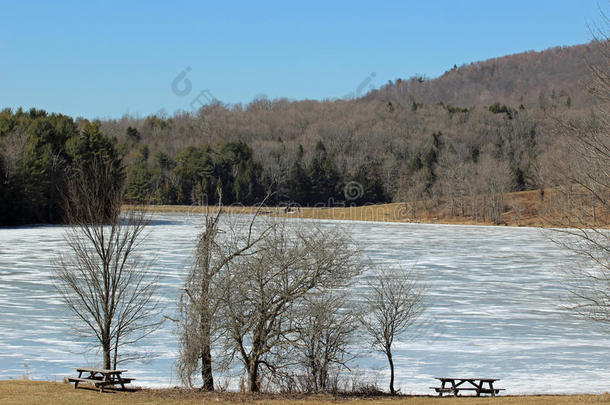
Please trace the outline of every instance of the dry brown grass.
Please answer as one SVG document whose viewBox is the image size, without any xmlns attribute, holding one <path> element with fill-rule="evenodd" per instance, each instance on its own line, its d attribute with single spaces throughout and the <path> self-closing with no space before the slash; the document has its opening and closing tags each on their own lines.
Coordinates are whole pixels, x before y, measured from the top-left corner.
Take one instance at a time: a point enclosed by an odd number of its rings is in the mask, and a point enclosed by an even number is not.
<svg viewBox="0 0 610 405">
<path fill-rule="evenodd" d="M 455 398 L 447 397 L 441 398 L 420 396 L 412 397 L 334 398 L 330 396 L 278 395 L 260 394 L 256 395 L 232 393 L 206 394 L 194 390 L 176 389 L 146 389 L 129 392 L 115 391 L 100 393 L 96 390 L 86 388 L 74 390 L 70 384 L 21 380 L 0 380 L 0 404 L 101 404 L 190 404 L 213 403 L 220 404 L 251 403 L 287 405 L 308 404 L 367 404 L 444 405 L 511 404 L 559 405 L 570 404 L 610 404 L 610 395 L 532 396 L 504 396 L 493 398 Z"/>
<path fill-rule="evenodd" d="M 305 207 L 292 209 L 288 211 L 281 207 L 265 207 L 260 211 L 266 215 L 297 218 L 370 221 L 391 222 L 406 222 L 452 224 L 493 225 L 491 222 L 475 221 L 468 217 L 452 216 L 444 208 L 436 209 L 431 207 L 431 203 L 427 204 L 429 209 L 423 208 L 423 204 L 416 219 L 410 218 L 403 202 L 354 207 L 317 208 Z M 534 190 L 507 194 L 505 198 L 506 205 L 512 208 L 502 215 L 501 225 L 518 226 L 533 226 L 540 227 L 549 225 L 539 214 L 541 204 L 540 191 Z M 168 205 L 141 206 L 125 205 L 124 209 L 143 209 L 155 212 L 181 212 L 194 214 L 217 209 L 213 207 Z M 226 211 L 232 213 L 252 213 L 256 211 L 256 207 L 231 206 L 225 206 Z"/>
</svg>

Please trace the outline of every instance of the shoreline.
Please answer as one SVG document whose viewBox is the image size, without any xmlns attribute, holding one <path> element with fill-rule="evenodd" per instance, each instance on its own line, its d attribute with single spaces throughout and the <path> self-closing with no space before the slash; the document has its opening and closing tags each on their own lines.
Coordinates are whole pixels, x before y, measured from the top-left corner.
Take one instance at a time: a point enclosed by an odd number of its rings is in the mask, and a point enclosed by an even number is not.
<svg viewBox="0 0 610 405">
<path fill-rule="evenodd" d="M 404 203 L 389 203 L 383 204 L 342 207 L 292 207 L 288 208 L 284 206 L 276 207 L 263 207 L 232 205 L 222 206 L 227 213 L 238 214 L 252 214 L 259 209 L 261 214 L 276 217 L 327 220 L 419 224 L 466 225 L 474 226 L 548 228 L 552 226 L 538 216 L 531 216 L 515 221 L 509 213 L 503 216 L 501 223 L 495 224 L 489 221 L 475 221 L 468 217 L 452 216 L 426 212 L 420 218 L 412 218 L 407 215 Z M 217 206 L 183 205 L 136 205 L 126 204 L 121 207 L 126 210 L 142 210 L 155 213 L 183 213 L 198 215 L 208 212 L 216 212 Z"/>
</svg>

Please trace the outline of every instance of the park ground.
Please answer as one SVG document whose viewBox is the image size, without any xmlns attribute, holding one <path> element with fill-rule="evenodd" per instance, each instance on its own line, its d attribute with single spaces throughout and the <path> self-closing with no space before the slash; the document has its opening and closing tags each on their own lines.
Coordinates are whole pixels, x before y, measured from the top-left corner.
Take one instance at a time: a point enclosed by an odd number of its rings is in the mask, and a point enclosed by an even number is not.
<svg viewBox="0 0 610 405">
<path fill-rule="evenodd" d="M 458 398 L 448 397 L 407 396 L 393 397 L 339 397 L 315 395 L 285 395 L 228 393 L 206 394 L 195 390 L 177 389 L 144 389 L 127 392 L 115 391 L 100 393 L 95 389 L 85 387 L 74 390 L 72 385 L 68 383 L 21 380 L 0 380 L 0 404 L 76 404 L 190 404 L 214 403 L 219 404 L 249 403 L 287 405 L 307 404 L 370 405 L 376 404 L 383 405 L 496 405 L 528 404 L 539 405 L 595 404 L 610 404 L 610 394 L 592 395 L 571 395 L 511 396 L 505 395 L 494 398 L 484 397 L 462 397 Z"/>
</svg>

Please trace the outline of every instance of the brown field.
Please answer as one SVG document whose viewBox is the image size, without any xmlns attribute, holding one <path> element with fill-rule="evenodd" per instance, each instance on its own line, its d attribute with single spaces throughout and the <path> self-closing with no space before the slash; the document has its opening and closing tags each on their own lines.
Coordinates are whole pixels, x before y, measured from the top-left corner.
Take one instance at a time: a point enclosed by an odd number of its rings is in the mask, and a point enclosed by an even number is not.
<svg viewBox="0 0 610 405">
<path fill-rule="evenodd" d="M 424 208 L 422 202 L 417 219 L 410 218 L 403 203 L 391 203 L 374 205 L 354 207 L 313 208 L 309 207 L 294 208 L 287 210 L 283 207 L 266 207 L 261 210 L 264 215 L 281 216 L 296 218 L 370 221 L 424 223 L 453 224 L 494 225 L 490 222 L 480 221 L 475 222 L 470 217 L 452 216 L 444 209 Z M 507 226 L 529 226 L 540 227 L 549 225 L 539 214 L 541 202 L 539 190 L 507 193 L 504 204 L 510 208 L 503 214 L 500 225 Z M 171 212 L 202 213 L 209 209 L 215 211 L 215 207 L 169 205 L 155 205 L 143 206 L 124 205 L 125 209 L 139 208 L 155 212 Z M 226 212 L 237 213 L 252 213 L 258 208 L 239 206 L 225 206 Z"/>
<path fill-rule="evenodd" d="M 434 405 L 439 404 L 443 405 L 510 404 L 560 405 L 567 404 L 610 404 L 610 394 L 595 395 L 537 396 L 502 396 L 494 398 L 445 397 L 441 398 L 421 396 L 383 397 L 338 397 L 315 395 L 288 395 L 221 393 L 217 394 L 206 394 L 193 390 L 177 389 L 145 389 L 129 392 L 113 391 L 101 393 L 93 388 L 73 389 L 72 385 L 64 383 L 21 380 L 0 380 L 0 404 L 104 404 L 190 404 L 213 403 L 219 404 L 240 403 L 252 403 L 285 405 L 308 404 L 343 404 Z"/>
</svg>

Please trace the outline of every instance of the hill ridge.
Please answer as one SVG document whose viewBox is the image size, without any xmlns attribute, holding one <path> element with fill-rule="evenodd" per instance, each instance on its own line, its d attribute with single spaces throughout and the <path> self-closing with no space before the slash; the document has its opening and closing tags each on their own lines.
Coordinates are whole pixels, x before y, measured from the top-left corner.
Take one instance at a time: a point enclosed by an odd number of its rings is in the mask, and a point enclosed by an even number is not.
<svg viewBox="0 0 610 405">
<path fill-rule="evenodd" d="M 587 90 L 590 79 L 589 63 L 599 63 L 601 56 L 599 42 L 593 41 L 586 44 L 567 46 L 558 46 L 539 51 L 531 50 L 468 63 L 449 69 L 437 78 L 429 79 L 419 76 L 392 81 L 378 89 L 373 90 L 362 98 L 369 100 L 385 100 L 400 103 L 415 103 L 431 104 L 440 102 L 462 107 L 489 105 L 498 102 L 514 106 L 521 105 L 546 107 L 559 99 L 564 103 L 580 107 L 591 105 L 594 101 L 589 95 Z"/>
</svg>

